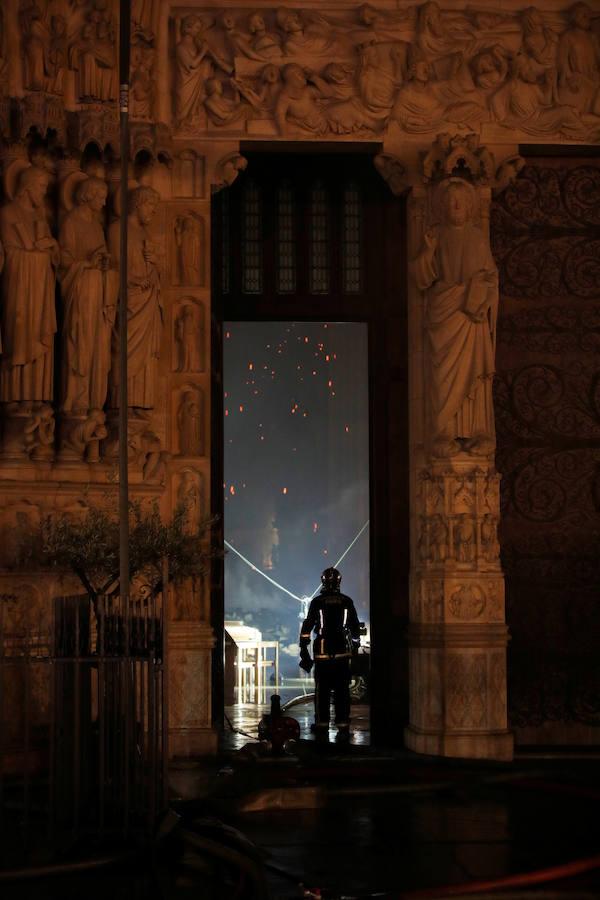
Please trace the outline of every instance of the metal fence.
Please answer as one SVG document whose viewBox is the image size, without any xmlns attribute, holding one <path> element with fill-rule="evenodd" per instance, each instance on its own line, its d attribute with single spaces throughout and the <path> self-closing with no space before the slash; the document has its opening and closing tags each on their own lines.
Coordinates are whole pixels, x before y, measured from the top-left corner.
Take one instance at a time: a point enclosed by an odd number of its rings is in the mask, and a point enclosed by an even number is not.
<svg viewBox="0 0 600 900">
<path fill-rule="evenodd" d="M 0 595 L 0 867 L 44 864 L 74 852 L 81 853 L 105 845 L 150 834 L 165 806 L 168 722 L 166 670 L 167 615 L 163 597 L 133 597 L 126 603 L 118 596 L 102 596 L 93 603 L 87 595 L 58 597 L 45 609 L 12 596 Z"/>
</svg>

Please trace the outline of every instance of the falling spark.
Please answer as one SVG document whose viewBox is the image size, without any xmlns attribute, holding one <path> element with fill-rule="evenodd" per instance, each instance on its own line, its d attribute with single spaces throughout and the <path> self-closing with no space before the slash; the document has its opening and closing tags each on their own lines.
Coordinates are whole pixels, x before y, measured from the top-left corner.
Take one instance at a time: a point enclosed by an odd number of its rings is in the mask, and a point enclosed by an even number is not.
<svg viewBox="0 0 600 900">
<path fill-rule="evenodd" d="M 236 494 L 235 489 L 234 484 L 230 485 L 229 492 L 232 496 Z"/>
<path fill-rule="evenodd" d="M 287 487 L 285 487 L 282 489 L 282 493 L 285 495 L 286 495 L 288 491 Z"/>
<path fill-rule="evenodd" d="M 240 404 L 239 409 L 239 411 L 240 413 L 244 411 L 244 406 Z"/>
<path fill-rule="evenodd" d="M 317 533 L 319 527 L 317 522 L 314 522 L 313 525 L 313 533 Z"/>
<path fill-rule="evenodd" d="M 248 365 L 248 367 L 249 371 L 253 371 L 254 365 L 253 367 L 253 363 L 250 362 Z"/>
<path fill-rule="evenodd" d="M 348 425 L 345 425 L 344 428 L 345 432 L 348 433 L 349 433 L 349 429 L 350 430 Z"/>
</svg>

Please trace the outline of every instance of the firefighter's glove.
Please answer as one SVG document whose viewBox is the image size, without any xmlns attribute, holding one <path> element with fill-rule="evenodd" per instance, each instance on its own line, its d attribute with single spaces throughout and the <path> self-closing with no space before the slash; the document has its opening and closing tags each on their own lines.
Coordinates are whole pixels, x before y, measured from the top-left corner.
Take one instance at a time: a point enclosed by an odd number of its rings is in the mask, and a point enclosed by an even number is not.
<svg viewBox="0 0 600 900">
<path fill-rule="evenodd" d="M 304 650 L 301 653 L 299 667 L 308 673 L 310 673 L 314 664 L 314 663 L 308 652 Z"/>
</svg>

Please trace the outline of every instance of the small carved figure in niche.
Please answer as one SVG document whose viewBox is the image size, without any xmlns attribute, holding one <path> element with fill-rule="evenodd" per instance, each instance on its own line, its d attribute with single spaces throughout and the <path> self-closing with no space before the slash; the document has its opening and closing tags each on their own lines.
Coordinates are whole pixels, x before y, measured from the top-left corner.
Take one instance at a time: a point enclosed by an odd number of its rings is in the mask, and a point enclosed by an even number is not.
<svg viewBox="0 0 600 900">
<path fill-rule="evenodd" d="M 541 13 L 534 7 L 529 7 L 521 13 L 520 18 L 522 30 L 522 44 L 524 51 L 538 63 L 546 68 L 555 65 L 558 37 L 556 33 L 546 26 Z"/>
<path fill-rule="evenodd" d="M 56 330 L 55 293 L 55 268 L 60 260 L 57 242 L 51 236 L 45 212 L 45 202 L 50 176 L 48 172 L 36 166 L 30 166 L 19 172 L 15 199 L 5 205 L 0 212 L 0 239 L 7 257 L 2 275 L 2 325 L 3 353 L 0 365 L 0 400 L 4 402 L 37 401 L 51 401 L 53 396 L 54 335 Z"/>
<path fill-rule="evenodd" d="M 253 12 L 248 19 L 248 28 L 251 36 L 250 48 L 255 58 L 264 60 L 271 59 L 280 59 L 282 56 L 281 41 L 278 35 L 267 30 L 264 16 L 258 12 Z"/>
<path fill-rule="evenodd" d="M 201 124 L 204 118 L 203 105 L 206 94 L 206 80 L 215 76 L 215 69 L 220 69 L 230 75 L 233 71 L 231 65 L 211 49 L 204 35 L 207 26 L 198 15 L 190 15 L 183 19 L 181 25 L 181 38 L 176 47 L 175 92 L 175 116 L 179 126 Z"/>
<path fill-rule="evenodd" d="M 195 215 L 179 216 L 175 221 L 175 240 L 177 248 L 178 264 L 178 283 L 185 286 L 196 286 L 202 284 L 202 256 L 203 250 L 201 236 L 201 223 Z"/>
<path fill-rule="evenodd" d="M 203 345 L 204 336 L 200 317 L 201 313 L 196 304 L 188 303 L 182 306 L 175 323 L 175 338 L 177 349 L 177 372 L 196 373 L 202 371 Z"/>
<path fill-rule="evenodd" d="M 560 37 L 557 55 L 558 79 L 558 96 L 561 103 L 575 107 L 582 113 L 600 116 L 600 40 L 592 30 L 592 13 L 587 3 L 577 2 L 569 9 L 569 26 Z"/>
<path fill-rule="evenodd" d="M 478 618 L 484 610 L 486 605 L 486 599 L 483 590 L 477 585 L 461 585 L 451 596 L 449 603 L 450 610 L 454 617 L 463 620 Z"/>
<path fill-rule="evenodd" d="M 106 400 L 111 354 L 111 332 L 115 320 L 116 298 L 108 288 L 107 275 L 110 260 L 99 218 L 107 197 L 107 185 L 96 177 L 84 177 L 77 187 L 75 195 L 75 206 L 65 217 L 60 232 L 61 264 L 59 270 L 64 317 L 62 333 L 63 343 L 62 378 L 62 410 L 66 412 L 87 412 L 91 409 L 102 409 Z"/>
<path fill-rule="evenodd" d="M 335 45 L 335 41 L 332 35 L 327 33 L 328 29 L 321 20 L 321 23 L 314 22 L 309 25 L 305 26 L 298 11 L 281 7 L 277 10 L 276 19 L 279 27 L 284 34 L 283 48 L 286 56 L 305 55 L 316 56 L 332 54 Z"/>
<path fill-rule="evenodd" d="M 600 135 L 600 125 L 596 124 L 591 125 L 583 121 L 577 107 L 554 104 L 555 82 L 554 71 L 538 63 L 533 58 L 521 53 L 513 59 L 511 76 L 505 85 L 496 92 L 491 99 L 491 108 L 495 119 L 505 127 L 519 130 L 534 135 L 560 134 L 569 139 L 580 141 L 595 141 Z"/>
<path fill-rule="evenodd" d="M 140 435 L 138 442 L 137 463 L 142 467 L 143 480 L 148 483 L 164 485 L 166 477 L 166 472 L 167 464 L 171 458 L 171 453 L 162 449 L 161 441 L 155 433 L 148 429 Z"/>
<path fill-rule="evenodd" d="M 482 519 L 480 531 L 482 555 L 487 562 L 498 562 L 499 547 L 497 535 L 497 522 L 495 517 L 491 513 L 486 513 Z"/>
<path fill-rule="evenodd" d="M 322 98 L 321 91 L 316 87 L 308 84 L 306 73 L 301 66 L 293 63 L 285 66 L 282 71 L 283 79 L 283 86 L 278 98 L 275 110 L 275 117 L 278 128 L 280 134 L 285 134 L 290 124 L 315 135 L 324 135 L 330 128 L 326 117 L 316 98 Z"/>
<path fill-rule="evenodd" d="M 423 248 L 413 263 L 417 286 L 426 292 L 426 323 L 428 344 L 426 351 L 430 417 L 434 439 L 433 450 L 436 455 L 451 455 L 463 448 L 469 452 L 487 454 L 496 445 L 492 397 L 492 383 L 494 368 L 494 341 L 498 304 L 498 285 L 497 270 L 491 254 L 488 235 L 474 222 L 476 197 L 472 187 L 454 178 L 442 186 L 442 222 L 438 227 L 425 232 Z"/>
<path fill-rule="evenodd" d="M 25 450 L 32 459 L 43 460 L 52 459 L 55 429 L 55 423 L 52 407 L 48 404 L 40 404 L 33 407 L 29 418 L 23 430 Z"/>
<path fill-rule="evenodd" d="M 48 81 L 46 90 L 51 93 L 62 94 L 64 87 L 64 79 L 68 60 L 67 37 L 67 23 L 65 17 L 61 15 L 52 15 L 50 23 L 50 47 L 48 57 Z"/>
<path fill-rule="evenodd" d="M 430 519 L 429 526 L 429 558 L 434 562 L 444 563 L 448 554 L 448 527 L 441 514 L 437 514 Z"/>
<path fill-rule="evenodd" d="M 221 127 L 242 127 L 243 122 L 254 115 L 254 110 L 260 108 L 260 98 L 255 92 L 247 88 L 242 81 L 230 77 L 228 84 L 231 92 L 231 97 L 224 96 L 224 85 L 222 81 L 216 78 L 208 78 L 205 85 L 206 95 L 204 106 L 211 124 Z"/>
<path fill-rule="evenodd" d="M 390 41 L 378 42 L 370 37 L 358 46 L 358 63 L 356 75 L 359 99 L 363 108 L 363 117 L 374 128 L 383 126 L 387 120 L 394 103 L 398 89 L 405 79 L 408 67 L 407 60 L 409 44 L 403 41 Z"/>
<path fill-rule="evenodd" d="M 160 249 L 150 236 L 150 226 L 157 212 L 160 196 L 154 189 L 148 186 L 141 186 L 132 191 L 130 197 L 130 213 L 128 219 L 128 406 L 143 409 L 154 408 L 157 374 L 157 361 L 160 355 L 163 326 L 163 312 L 161 299 L 159 267 Z M 119 364 L 118 343 L 118 327 L 113 332 L 111 383 L 111 406 L 118 407 Z M 113 283 L 118 283 L 119 247 L 119 221 L 110 224 L 109 233 L 109 249 L 113 268 L 110 273 Z"/>
<path fill-rule="evenodd" d="M 26 88 L 33 91 L 42 91 L 46 89 L 48 78 L 48 60 L 50 48 L 50 31 L 46 23 L 41 9 L 36 3 L 32 4 L 21 10 L 19 16 L 23 40 L 24 83 Z"/>
<path fill-rule="evenodd" d="M 79 458 L 85 456 L 88 462 L 99 462 L 99 441 L 106 439 L 108 435 L 108 430 L 106 426 L 106 415 L 102 410 L 92 409 L 85 420 L 77 422 L 70 427 L 64 441 L 64 447 L 72 452 Z"/>
<path fill-rule="evenodd" d="M 108 0 L 93 0 L 93 4 L 80 31 L 79 37 L 71 46 L 69 54 L 69 67 L 77 72 L 77 93 L 80 102 L 100 102 L 116 99 L 117 91 L 116 56 L 116 39 L 113 20 L 108 7 Z"/>
<path fill-rule="evenodd" d="M 184 470 L 181 476 L 181 480 L 177 494 L 177 503 L 185 510 L 183 527 L 186 534 L 192 535 L 197 533 L 201 519 L 202 513 L 202 495 L 197 474 L 189 470 Z"/>
<path fill-rule="evenodd" d="M 132 47 L 132 68 L 130 94 L 131 98 L 131 114 L 133 118 L 149 120 L 152 116 L 155 93 L 155 84 L 153 74 L 153 69 L 155 57 L 155 52 L 154 48 L 142 45 Z"/>
<path fill-rule="evenodd" d="M 473 560 L 475 547 L 475 532 L 472 519 L 466 514 L 462 514 L 455 523 L 453 535 L 454 539 L 454 554 L 457 562 L 468 563 Z"/>
<path fill-rule="evenodd" d="M 203 455 L 204 451 L 204 427 L 202 402 L 197 390 L 187 390 L 183 392 L 178 412 L 178 422 L 180 455 L 189 457 Z"/>
</svg>

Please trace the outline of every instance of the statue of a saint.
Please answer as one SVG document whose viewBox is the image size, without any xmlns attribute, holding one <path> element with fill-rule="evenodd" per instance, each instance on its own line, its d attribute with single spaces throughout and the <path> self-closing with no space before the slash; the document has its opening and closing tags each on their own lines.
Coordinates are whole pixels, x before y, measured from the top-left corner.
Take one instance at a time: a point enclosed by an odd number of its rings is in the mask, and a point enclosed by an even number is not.
<svg viewBox="0 0 600 900">
<path fill-rule="evenodd" d="M 191 215 L 176 218 L 175 225 L 175 242 L 177 247 L 179 284 L 187 286 L 193 286 L 201 284 L 202 278 L 202 246 L 200 221 Z"/>
<path fill-rule="evenodd" d="M 15 198 L 4 206 L 0 213 L 0 239 L 3 244 L 6 258 L 2 281 L 2 359 L 0 365 L 0 400 L 4 402 L 51 401 L 53 396 L 54 335 L 56 330 L 55 293 L 55 269 L 59 260 L 58 245 L 50 233 L 45 210 L 45 199 L 50 177 L 49 172 L 31 165 L 19 174 Z"/>
<path fill-rule="evenodd" d="M 192 389 L 184 391 L 178 411 L 178 422 L 180 446 L 180 453 L 184 456 L 191 456 L 204 455 L 204 433 L 203 410 L 200 396 L 197 391 Z"/>
<path fill-rule="evenodd" d="M 107 196 L 107 185 L 97 177 L 90 177 L 80 182 L 76 191 L 75 206 L 66 216 L 61 227 L 59 239 L 61 258 L 59 273 L 64 313 L 62 375 L 63 382 L 62 409 L 66 412 L 87 412 L 91 409 L 102 409 L 106 399 L 110 361 L 111 332 L 115 317 L 115 298 L 111 298 L 107 289 L 107 274 L 109 258 L 99 217 Z"/>
<path fill-rule="evenodd" d="M 426 373 L 434 451 L 438 455 L 451 455 L 461 450 L 486 455 L 494 449 L 495 435 L 492 396 L 492 383 L 494 368 L 496 320 L 498 305 L 498 273 L 490 249 L 488 235 L 474 221 L 474 190 L 465 182 L 452 179 L 443 188 L 441 225 L 425 233 L 423 248 L 412 265 L 417 286 L 426 293 L 425 321 L 428 339 Z"/>
<path fill-rule="evenodd" d="M 178 353 L 177 372 L 202 372 L 203 338 L 203 331 L 200 318 L 200 312 L 194 303 L 185 303 L 178 314 L 175 324 L 175 336 Z"/>
<path fill-rule="evenodd" d="M 152 410 L 155 401 L 156 373 L 156 362 L 160 355 L 160 348 L 163 326 L 163 311 L 161 302 L 158 260 L 158 248 L 151 239 L 149 227 L 156 212 L 160 198 L 158 192 L 148 186 L 140 186 L 130 193 L 128 227 L 128 407 Z M 113 331 L 112 369 L 110 382 L 111 406 L 119 406 L 118 395 L 119 375 L 118 328 Z M 115 267 L 111 274 L 116 278 L 119 261 L 119 221 L 112 223 L 109 229 L 109 249 L 112 263 Z"/>
</svg>

